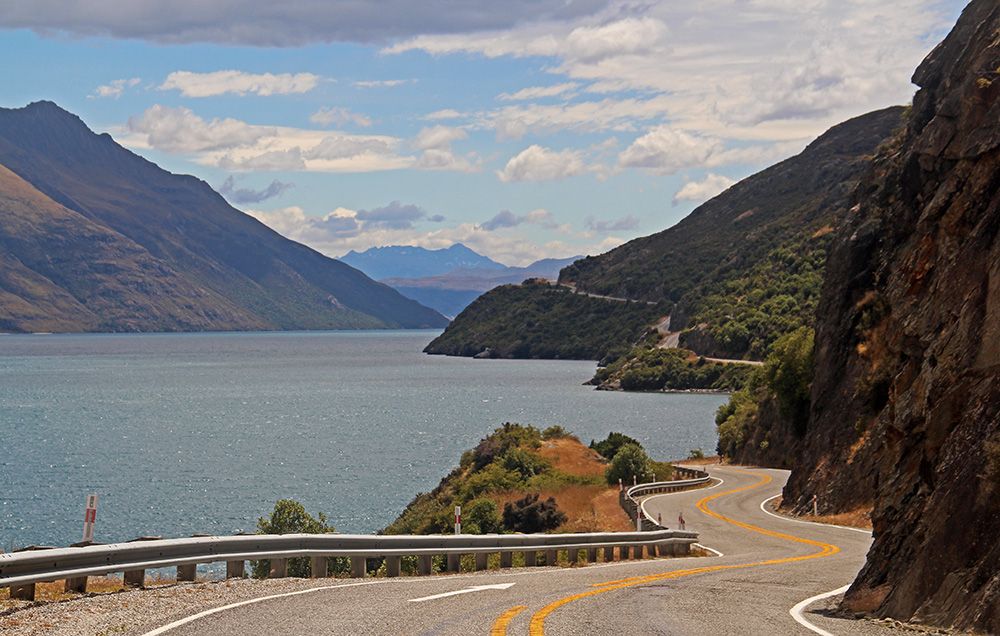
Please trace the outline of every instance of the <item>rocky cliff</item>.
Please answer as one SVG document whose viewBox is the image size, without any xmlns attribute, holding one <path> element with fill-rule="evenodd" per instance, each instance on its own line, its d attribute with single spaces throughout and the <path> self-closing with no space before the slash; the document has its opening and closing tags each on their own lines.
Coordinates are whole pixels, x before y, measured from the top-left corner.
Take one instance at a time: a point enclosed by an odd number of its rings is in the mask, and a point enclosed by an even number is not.
<svg viewBox="0 0 1000 636">
<path fill-rule="evenodd" d="M 912 78 L 919 87 L 905 129 L 881 149 L 871 172 L 855 193 L 855 204 L 831 251 L 817 321 L 811 411 L 784 495 L 785 507 L 803 509 L 816 493 L 822 512 L 838 512 L 871 502 L 875 541 L 865 566 L 845 599 L 849 609 L 1000 634 L 1000 238 L 1000 5 L 994 0 L 973 0 L 948 38 L 927 57 Z"/>
</svg>

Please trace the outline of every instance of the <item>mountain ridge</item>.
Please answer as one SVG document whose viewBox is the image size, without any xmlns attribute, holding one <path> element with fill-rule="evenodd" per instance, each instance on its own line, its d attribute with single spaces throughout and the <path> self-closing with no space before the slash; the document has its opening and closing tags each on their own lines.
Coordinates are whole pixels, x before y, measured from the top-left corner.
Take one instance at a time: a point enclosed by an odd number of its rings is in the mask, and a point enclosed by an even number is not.
<svg viewBox="0 0 1000 636">
<path fill-rule="evenodd" d="M 119 145 L 107 134 L 94 134 L 80 118 L 50 102 L 36 102 L 20 109 L 0 109 L 0 163 L 51 201 L 135 243 L 205 294 L 195 301 L 206 316 L 235 309 L 233 323 L 219 318 L 192 326 L 183 320 L 135 320 L 102 326 L 99 330 L 272 329 L 309 329 L 409 327 L 442 327 L 448 321 L 436 312 L 371 279 L 355 269 L 283 237 L 229 204 L 205 182 L 192 176 L 172 174 Z M 96 328 L 82 318 L 77 331 Z"/>
</svg>

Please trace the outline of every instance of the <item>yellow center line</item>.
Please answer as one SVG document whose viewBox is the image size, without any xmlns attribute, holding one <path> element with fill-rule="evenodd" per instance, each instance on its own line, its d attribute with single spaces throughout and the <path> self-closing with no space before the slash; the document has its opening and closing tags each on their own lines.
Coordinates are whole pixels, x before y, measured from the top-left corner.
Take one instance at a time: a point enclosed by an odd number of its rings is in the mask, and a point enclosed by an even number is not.
<svg viewBox="0 0 1000 636">
<path fill-rule="evenodd" d="M 653 582 L 718 571 L 784 564 L 831 556 L 839 552 L 840 548 L 834 545 L 763 528 L 727 517 L 709 508 L 707 504 L 721 497 L 759 488 L 771 482 L 772 478 L 766 474 L 760 474 L 760 478 L 757 482 L 702 498 L 696 503 L 696 507 L 706 514 L 749 531 L 789 541 L 818 547 L 818 551 L 804 555 L 739 564 L 710 566 L 674 571 L 610 581 L 593 585 L 594 589 L 559 599 L 538 610 L 531 618 L 529 629 L 529 636 L 545 636 L 545 619 L 556 610 L 567 604 L 611 591 Z M 503 619 L 513 610 L 508 610 L 494 625 L 491 636 L 506 636 L 506 627 L 511 618 Z M 758 475 L 749 471 L 738 471 L 746 474 Z"/>
<path fill-rule="evenodd" d="M 515 617 L 528 607 L 523 605 L 518 605 L 507 610 L 497 618 L 492 627 L 490 632 L 490 636 L 506 636 L 508 625 Z"/>
</svg>

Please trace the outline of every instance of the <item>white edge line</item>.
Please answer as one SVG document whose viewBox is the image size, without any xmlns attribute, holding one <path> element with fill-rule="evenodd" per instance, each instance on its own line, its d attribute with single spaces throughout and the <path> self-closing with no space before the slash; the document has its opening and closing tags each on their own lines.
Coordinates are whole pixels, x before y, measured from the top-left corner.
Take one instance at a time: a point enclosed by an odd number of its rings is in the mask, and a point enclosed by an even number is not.
<svg viewBox="0 0 1000 636">
<path fill-rule="evenodd" d="M 721 557 L 726 556 L 722 552 L 713 548 L 703 545 L 699 543 L 692 544 L 692 545 L 705 550 L 711 552 L 717 556 L 717 557 Z"/>
<path fill-rule="evenodd" d="M 159 636 L 193 621 L 230 609 L 275 599 L 334 589 L 372 585 L 388 584 L 399 585 L 403 584 L 441 582 L 483 578 L 484 573 L 459 575 L 438 575 L 414 577 L 403 577 L 392 580 L 380 580 L 322 586 L 290 592 L 258 597 L 213 608 L 188 616 L 144 633 L 140 636 Z M 695 556 L 675 557 L 667 559 L 653 559 L 641 561 L 623 561 L 589 564 L 583 569 L 597 569 L 621 567 L 662 565 L 664 561 L 677 561 L 702 558 Z M 497 573 L 496 576 L 534 576 L 551 574 L 578 573 L 580 568 L 544 567 L 506 573 Z M 722 556 L 722 553 L 702 545 L 706 549 Z"/>
<path fill-rule="evenodd" d="M 802 616 L 802 611 L 809 605 L 817 601 L 846 592 L 850 588 L 850 584 L 806 599 L 800 602 L 790 609 L 789 613 L 795 621 L 807 629 L 821 636 L 835 636 L 829 632 L 818 627 L 810 622 Z"/>
<path fill-rule="evenodd" d="M 796 519 L 786 516 L 776 514 L 766 509 L 766 504 L 782 495 L 780 493 L 762 501 L 759 508 L 766 514 L 772 517 L 786 521 L 796 523 L 812 525 L 830 528 L 836 528 L 871 535 L 871 531 L 863 529 L 833 524 L 822 523 Z"/>
</svg>

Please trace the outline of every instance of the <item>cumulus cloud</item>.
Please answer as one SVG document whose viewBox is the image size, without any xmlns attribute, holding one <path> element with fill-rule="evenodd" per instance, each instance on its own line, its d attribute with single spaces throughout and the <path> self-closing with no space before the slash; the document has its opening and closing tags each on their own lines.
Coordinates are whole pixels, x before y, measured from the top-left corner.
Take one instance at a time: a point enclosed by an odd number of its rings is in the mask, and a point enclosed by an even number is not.
<svg viewBox="0 0 1000 636">
<path fill-rule="evenodd" d="M 311 73 L 283 74 L 274 74 L 268 73 L 258 74 L 248 73 L 236 70 L 223 70 L 214 72 L 202 73 L 186 71 L 176 71 L 169 74 L 159 88 L 163 90 L 179 90 L 184 97 L 202 98 L 226 94 L 269 96 L 309 92 L 317 86 L 321 78 Z"/>
<path fill-rule="evenodd" d="M 515 227 L 525 223 L 534 224 L 538 224 L 551 229 L 558 227 L 552 220 L 551 214 L 546 209 L 535 209 L 523 215 L 517 215 L 509 210 L 504 209 L 486 221 L 480 223 L 477 227 L 482 230 L 487 232 L 491 232 L 502 229 Z"/>
<path fill-rule="evenodd" d="M 443 109 L 434 111 L 423 116 L 422 119 L 429 121 L 448 120 L 458 119 L 464 117 L 464 114 L 454 109 Z"/>
<path fill-rule="evenodd" d="M 124 92 L 128 88 L 134 87 L 141 82 L 141 78 L 135 77 L 136 78 L 119 79 L 113 80 L 107 84 L 98 86 L 88 98 L 92 99 L 97 98 L 109 98 L 118 99 Z"/>
<path fill-rule="evenodd" d="M 369 210 L 359 210 L 354 217 L 368 228 L 403 229 L 410 229 L 416 221 L 428 218 L 427 212 L 422 208 L 413 204 L 404 204 L 398 201 L 393 201 L 387 205 Z"/>
<path fill-rule="evenodd" d="M 529 181 L 548 181 L 562 179 L 583 173 L 586 169 L 581 152 L 572 150 L 555 151 L 538 145 L 531 145 L 510 159 L 502 170 L 497 172 L 498 178 L 504 182 Z"/>
<path fill-rule="evenodd" d="M 468 134 L 464 129 L 440 125 L 430 127 L 426 127 L 420 130 L 412 143 L 413 147 L 420 150 L 448 148 L 453 142 L 467 138 Z"/>
<path fill-rule="evenodd" d="M 500 11 L 490 3 L 471 3 L 458 9 L 452 0 L 428 0 L 418 3 L 407 0 L 385 0 L 381 2 L 290 0 L 278 3 L 261 0 L 228 0 L 224 2 L 205 2 L 201 0 L 178 0 L 169 4 L 156 0 L 129 0 L 126 11 L 120 3 L 91 0 L 69 3 L 59 0 L 34 0 L 30 2 L 0 2 L 0 25 L 6 28 L 28 28 L 40 34 L 67 33 L 79 36 L 106 36 L 169 43 L 209 42 L 230 45 L 281 46 L 298 47 L 308 43 L 341 41 L 376 42 L 428 33 L 455 33 L 507 28 L 535 20 L 564 20 L 594 13 L 606 5 L 608 0 L 508 0 Z"/>
<path fill-rule="evenodd" d="M 704 165 L 712 155 L 722 150 L 722 143 L 717 139 L 702 136 L 675 129 L 667 125 L 656 127 L 637 139 L 619 155 L 619 164 L 624 167 L 643 168 L 656 174 L 669 175 L 684 169 Z"/>
<path fill-rule="evenodd" d="M 687 181 L 677 192 L 672 199 L 675 205 L 683 201 L 688 201 L 700 203 L 712 198 L 724 191 L 736 183 L 736 181 L 723 175 L 710 173 L 699 181 Z"/>
<path fill-rule="evenodd" d="M 266 136 L 275 134 L 273 129 L 251 126 L 239 120 L 228 118 L 206 121 L 185 107 L 168 107 L 157 104 L 149 108 L 141 115 L 129 118 L 127 128 L 130 132 L 142 135 L 148 145 L 168 152 L 191 153 L 223 149 L 252 144 Z"/>
<path fill-rule="evenodd" d="M 410 146 L 421 152 L 416 164 L 418 168 L 429 170 L 447 170 L 469 172 L 474 172 L 480 170 L 480 161 L 478 155 L 474 152 L 463 155 L 456 154 L 451 147 L 451 143 L 466 139 L 468 135 L 465 129 L 440 125 L 422 128 L 411 142 Z"/>
<path fill-rule="evenodd" d="M 322 107 L 310 116 L 310 121 L 315 124 L 328 127 L 333 125 L 342 126 L 348 124 L 352 124 L 361 127 L 368 127 L 372 125 L 372 121 L 368 116 L 353 112 L 346 108 L 338 107 Z"/>
<path fill-rule="evenodd" d="M 218 189 L 219 193 L 225 196 L 228 200 L 237 204 L 246 204 L 259 203 L 272 198 L 279 196 L 294 186 L 294 184 L 273 180 L 266 188 L 259 190 L 255 190 L 247 188 L 238 188 L 234 177 L 231 174 Z"/>
<path fill-rule="evenodd" d="M 586 218 L 586 226 L 589 230 L 602 233 L 631 230 L 637 229 L 640 223 L 638 218 L 632 215 L 628 215 L 614 220 L 597 220 L 592 217 Z"/>
<path fill-rule="evenodd" d="M 504 101 L 512 101 L 531 100 L 559 96 L 569 96 L 578 88 L 579 84 L 575 82 L 568 82 L 547 86 L 528 87 L 517 91 L 513 93 L 501 93 L 497 98 Z"/>
</svg>

